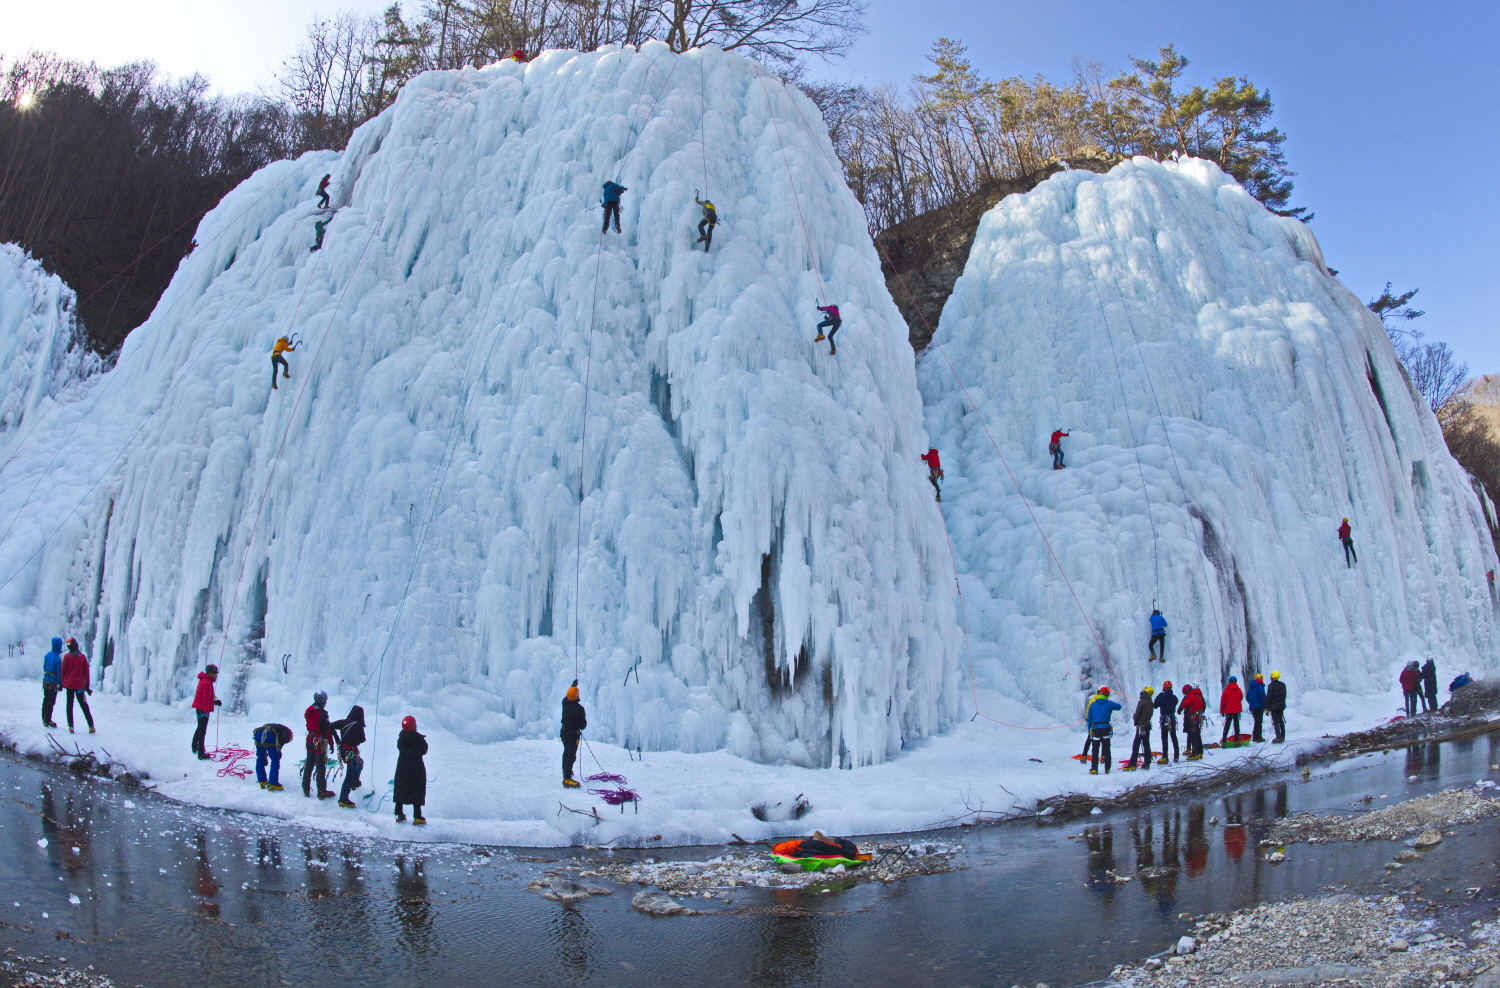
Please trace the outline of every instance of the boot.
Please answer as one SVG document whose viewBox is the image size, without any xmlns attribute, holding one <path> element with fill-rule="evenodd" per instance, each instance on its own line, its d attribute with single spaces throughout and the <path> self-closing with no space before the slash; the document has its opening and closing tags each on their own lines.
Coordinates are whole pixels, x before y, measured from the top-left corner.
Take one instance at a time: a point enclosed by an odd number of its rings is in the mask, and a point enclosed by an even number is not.
<svg viewBox="0 0 1500 988">
<path fill-rule="evenodd" d="M 395 816 L 395 821 L 398 823 L 402 823 L 406 822 L 406 816 L 402 813 L 397 813 Z"/>
<path fill-rule="evenodd" d="M 344 799 L 340 799 L 337 804 L 343 808 L 357 808 L 353 802 Z"/>
<path fill-rule="evenodd" d="M 815 337 L 814 342 L 819 342 L 825 340 L 825 335 L 821 332 Z"/>
<path fill-rule="evenodd" d="M 414 816 L 412 821 L 413 825 L 425 825 L 426 823 L 425 817 L 418 816 Z"/>
<path fill-rule="evenodd" d="M 570 778 L 565 778 L 562 783 L 565 788 L 581 788 L 581 784 L 578 782 Z"/>
<path fill-rule="evenodd" d="M 336 797 L 334 792 L 326 790 L 320 790 L 318 794 L 319 800 L 323 800 Z"/>
<path fill-rule="evenodd" d="M 1090 775 L 1098 775 L 1099 773 L 1097 769 L 1090 769 L 1089 772 Z"/>
<path fill-rule="evenodd" d="M 1169 764 L 1168 759 L 1164 754 L 1158 759 L 1157 764 L 1164 766 Z"/>
<path fill-rule="evenodd" d="M 830 355 L 836 355 L 836 346 L 830 343 Z"/>
<path fill-rule="evenodd" d="M 265 788 L 269 791 L 273 791 L 278 792 L 283 791 L 283 786 L 276 783 L 268 783 Z"/>
</svg>

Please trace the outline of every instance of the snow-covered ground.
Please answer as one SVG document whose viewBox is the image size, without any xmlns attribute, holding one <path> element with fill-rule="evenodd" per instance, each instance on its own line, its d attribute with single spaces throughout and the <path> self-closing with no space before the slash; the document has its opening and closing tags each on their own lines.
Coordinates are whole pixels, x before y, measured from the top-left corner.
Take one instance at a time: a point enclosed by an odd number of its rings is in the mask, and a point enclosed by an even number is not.
<svg viewBox="0 0 1500 988">
<path fill-rule="evenodd" d="M 252 707 L 251 716 L 227 715 L 209 729 L 209 742 L 251 748 L 250 730 L 269 720 L 285 723 L 297 737 L 283 752 L 283 793 L 264 792 L 251 780 L 219 777 L 219 762 L 199 762 L 188 750 L 195 720 L 185 701 L 169 707 L 96 692 L 91 701 L 100 732 L 68 735 L 61 708 L 54 716 L 61 729 L 47 732 L 39 723 L 40 685 L 35 681 L 0 681 L 0 735 L 27 751 L 50 751 L 49 733 L 70 749 L 104 751 L 125 764 L 147 771 L 161 794 L 188 802 L 263 813 L 321 828 L 422 840 L 455 840 L 523 846 L 548 846 L 661 837 L 661 844 L 724 843 L 734 834 L 751 840 L 821 829 L 834 834 L 889 833 L 951 825 L 981 810 L 987 815 L 1034 809 L 1036 799 L 1062 792 L 1113 793 L 1144 781 L 1225 765 L 1254 753 L 1274 752 L 1287 761 L 1325 735 L 1366 728 L 1400 712 L 1400 690 L 1361 699 L 1323 691 L 1302 695 L 1293 682 L 1287 745 L 1210 751 L 1203 762 L 1095 776 L 1069 757 L 1081 749 L 1081 736 L 1073 730 L 1020 730 L 984 721 L 966 722 L 884 764 L 849 770 L 768 766 L 726 753 L 646 752 L 643 761 L 630 761 L 622 748 L 596 740 L 579 752 L 582 773 L 616 772 L 642 797 L 637 812 L 627 805 L 623 814 L 586 791 L 560 788 L 560 742 L 528 739 L 476 745 L 434 725 L 429 711 L 384 703 L 364 753 L 367 781 L 386 794 L 392 774 L 399 717 L 411 712 L 430 743 L 425 831 L 394 823 L 388 798 L 375 812 L 306 799 L 298 790 L 297 773 L 303 745 L 300 718 L 308 699 L 291 695 Z M 980 692 L 985 711 L 1019 725 L 1050 726 L 1044 716 L 998 694 Z M 756 819 L 749 808 L 757 803 L 792 805 L 800 794 L 813 805 L 797 822 Z M 1122 761 L 1129 753 L 1131 730 L 1117 713 L 1113 753 Z M 328 707 L 334 717 L 344 716 L 350 699 L 334 694 Z M 579 810 L 598 809 L 600 824 L 561 809 L 562 804 Z M 1204 738 L 1217 741 L 1216 724 Z"/>
</svg>

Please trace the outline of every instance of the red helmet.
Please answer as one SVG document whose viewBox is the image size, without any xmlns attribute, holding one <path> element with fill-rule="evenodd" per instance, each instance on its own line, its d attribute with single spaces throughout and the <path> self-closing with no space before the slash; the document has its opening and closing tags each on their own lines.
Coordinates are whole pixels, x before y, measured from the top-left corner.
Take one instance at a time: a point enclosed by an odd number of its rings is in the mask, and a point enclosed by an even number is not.
<svg viewBox="0 0 1500 988">
<path fill-rule="evenodd" d="M 1111 691 L 1108 686 L 1101 686 L 1097 692 L 1101 695 L 1109 695 Z"/>
<path fill-rule="evenodd" d="M 1172 682 L 1169 680 L 1163 682 L 1163 689 L 1167 690 L 1172 688 Z"/>
<path fill-rule="evenodd" d="M 403 731 L 416 731 L 416 721 L 414 716 L 408 715 L 401 720 L 401 727 Z"/>
</svg>

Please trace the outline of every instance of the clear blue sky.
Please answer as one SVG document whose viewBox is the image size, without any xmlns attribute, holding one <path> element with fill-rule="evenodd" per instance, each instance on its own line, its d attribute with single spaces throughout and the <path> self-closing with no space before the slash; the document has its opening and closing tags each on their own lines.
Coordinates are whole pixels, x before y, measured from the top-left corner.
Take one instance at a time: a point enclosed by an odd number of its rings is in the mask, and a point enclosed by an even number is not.
<svg viewBox="0 0 1500 988">
<path fill-rule="evenodd" d="M 1296 179 L 1295 204 L 1308 206 L 1329 262 L 1361 299 L 1375 296 L 1387 280 L 1422 291 L 1415 302 L 1429 314 L 1417 322 L 1432 338 L 1447 340 L 1476 373 L 1500 372 L 1500 253 L 1495 232 L 1500 222 L 1500 193 L 1490 171 L 1500 154 L 1500 116 L 1491 75 L 1500 36 L 1500 6 L 1491 3 L 1289 0 L 1231 3 L 1220 0 L 1059 0 L 1043 4 L 1000 0 L 871 0 L 868 35 L 848 60 L 823 73 L 865 82 L 904 81 L 928 68 L 924 55 L 940 35 L 963 39 L 977 68 L 990 76 L 1043 74 L 1064 81 L 1074 56 L 1123 69 L 1129 55 L 1154 55 L 1157 46 L 1173 42 L 1193 63 L 1186 73 L 1192 82 L 1218 75 L 1245 75 L 1271 91 Z M 45 3 L 14 4 L 7 14 L 3 53 L 11 56 L 32 47 L 111 64 L 148 57 L 173 73 L 204 72 L 223 90 L 239 91 L 269 84 L 276 66 L 293 50 L 309 17 L 346 7 L 377 13 L 389 0 L 141 0 L 126 6 L 111 0 L 70 0 L 65 17 Z"/>
</svg>

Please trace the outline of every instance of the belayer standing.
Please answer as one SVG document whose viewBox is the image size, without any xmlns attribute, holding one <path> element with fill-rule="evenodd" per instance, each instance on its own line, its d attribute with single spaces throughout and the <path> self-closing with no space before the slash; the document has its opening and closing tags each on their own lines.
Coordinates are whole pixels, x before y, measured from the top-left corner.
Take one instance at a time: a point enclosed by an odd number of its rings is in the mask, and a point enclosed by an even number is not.
<svg viewBox="0 0 1500 988">
<path fill-rule="evenodd" d="M 1438 707 L 1438 676 L 1434 660 L 1430 655 L 1421 667 L 1421 675 L 1426 709 L 1431 712 L 1435 712 Z"/>
<path fill-rule="evenodd" d="M 601 234 L 608 231 L 611 216 L 613 216 L 615 230 L 617 234 L 621 233 L 620 221 L 621 195 L 629 189 L 616 183 L 608 181 L 603 184 L 603 223 Z"/>
<path fill-rule="evenodd" d="M 192 708 L 195 712 L 197 722 L 190 749 L 197 755 L 199 760 L 210 760 L 205 746 L 206 732 L 210 717 L 216 708 L 222 705 L 222 701 L 216 698 L 215 685 L 218 674 L 217 665 L 207 664 L 204 671 L 199 673 Z"/>
<path fill-rule="evenodd" d="M 319 204 L 320 208 L 328 208 L 330 204 L 330 198 L 327 191 L 331 178 L 331 174 L 325 174 L 320 181 L 317 187 L 317 195 L 320 201 Z"/>
<path fill-rule="evenodd" d="M 1352 541 L 1351 527 L 1348 518 L 1344 517 L 1338 530 L 1338 536 L 1343 546 L 1346 560 L 1346 568 L 1352 567 L 1352 563 L 1357 561 L 1357 554 L 1354 549 Z"/>
<path fill-rule="evenodd" d="M 1200 760 L 1205 753 L 1202 739 L 1202 730 L 1205 717 L 1206 702 L 1200 690 L 1190 684 L 1185 684 L 1181 706 L 1187 751 L 1186 760 Z"/>
<path fill-rule="evenodd" d="M 1262 728 L 1266 704 L 1266 688 L 1262 674 L 1257 673 L 1247 689 L 1245 695 L 1246 705 L 1252 715 L 1253 721 L 1252 741 L 1258 743 L 1264 743 Z"/>
<path fill-rule="evenodd" d="M 711 202 L 699 198 L 695 197 L 695 202 L 702 208 L 703 216 L 698 226 L 699 237 L 697 242 L 705 244 L 705 253 L 710 249 L 714 229 L 718 221 L 715 207 Z"/>
<path fill-rule="evenodd" d="M 920 459 L 929 467 L 929 480 L 936 492 L 935 501 L 941 502 L 941 491 L 940 482 L 944 476 L 940 461 L 939 451 L 934 447 L 930 447 L 926 454 L 921 455 Z"/>
<path fill-rule="evenodd" d="M 306 733 L 305 745 L 306 756 L 301 775 L 302 789 L 305 797 L 312 797 L 310 786 L 315 773 L 318 787 L 317 799 L 333 798 L 334 794 L 326 788 L 326 762 L 329 746 L 334 736 L 331 724 L 326 710 L 327 694 L 320 690 L 314 693 L 313 702 L 304 712 Z"/>
<path fill-rule="evenodd" d="M 1111 718 L 1113 712 L 1121 709 L 1121 705 L 1110 698 L 1108 686 L 1100 686 L 1098 693 L 1089 705 L 1087 723 L 1092 750 L 1090 774 L 1097 775 L 1101 758 L 1103 759 L 1105 774 L 1109 774 L 1111 769 L 1111 755 L 1110 742 L 1113 732 Z"/>
<path fill-rule="evenodd" d="M 273 390 L 277 389 L 277 366 L 281 367 L 284 379 L 289 379 L 289 365 L 283 354 L 287 352 L 295 352 L 296 346 L 289 342 L 287 336 L 282 336 L 275 341 L 271 358 L 272 366 L 272 384 Z"/>
<path fill-rule="evenodd" d="M 827 306 L 817 306 L 818 310 L 824 313 L 826 317 L 817 326 L 818 334 L 815 338 L 814 342 L 824 341 L 825 337 L 824 329 L 827 329 L 826 338 L 830 345 L 830 355 L 836 354 L 836 347 L 833 337 L 841 326 L 841 319 L 838 307 L 834 303 Z"/>
<path fill-rule="evenodd" d="M 428 744 L 424 736 L 417 732 L 415 717 L 408 715 L 403 717 L 397 743 L 398 757 L 395 772 L 393 794 L 396 823 L 405 822 L 403 806 L 410 803 L 413 807 L 412 820 L 413 825 L 422 825 L 426 823 L 422 810 L 425 800 L 426 773 L 423 757 L 428 752 Z"/>
<path fill-rule="evenodd" d="M 56 729 L 57 725 L 52 719 L 58 690 L 61 688 L 61 671 L 63 640 L 57 636 L 51 639 L 52 650 L 44 655 L 43 664 L 43 694 L 41 714 L 44 727 Z"/>
<path fill-rule="evenodd" d="M 1176 719 L 1176 713 L 1179 701 L 1172 689 L 1172 681 L 1164 681 L 1161 693 L 1155 697 L 1154 706 L 1159 712 L 1160 726 L 1163 750 L 1158 764 L 1164 765 L 1168 764 L 1168 743 L 1170 739 L 1172 759 L 1176 761 L 1180 756 Z"/>
<path fill-rule="evenodd" d="M 294 738 L 290 729 L 284 725 L 273 723 L 268 723 L 257 728 L 252 734 L 256 747 L 256 778 L 260 787 L 269 791 L 282 791 L 283 787 L 279 782 L 279 770 L 282 748 Z M 269 775 L 266 773 L 269 764 Z"/>
<path fill-rule="evenodd" d="M 1130 758 L 1124 769 L 1131 771 L 1136 770 L 1137 752 L 1141 757 L 1141 768 L 1149 768 L 1152 761 L 1151 740 L 1154 710 L 1153 696 L 1154 688 L 1148 685 L 1142 689 L 1133 716 L 1135 731 Z"/>
<path fill-rule="evenodd" d="M 1279 671 L 1272 670 L 1271 675 L 1271 682 L 1267 688 L 1266 699 L 1266 707 L 1271 716 L 1273 731 L 1273 743 L 1285 743 L 1285 711 L 1287 696 L 1286 684 L 1281 680 Z"/>
<path fill-rule="evenodd" d="M 1053 432 L 1049 443 L 1049 452 L 1053 458 L 1053 470 L 1059 470 L 1064 468 L 1064 455 L 1061 444 L 1061 438 L 1067 437 L 1071 434 L 1060 429 Z"/>
<path fill-rule="evenodd" d="M 1168 624 L 1158 609 L 1153 609 L 1149 622 L 1151 631 L 1148 643 L 1148 663 L 1156 658 L 1165 663 L 1164 652 L 1165 632 Z"/>
<path fill-rule="evenodd" d="M 1230 739 L 1234 737 L 1236 745 L 1240 732 L 1240 721 L 1243 708 L 1244 694 L 1235 676 L 1230 676 L 1221 693 L 1220 712 L 1224 721 L 1224 728 L 1220 746 L 1228 747 L 1231 743 Z"/>
<path fill-rule="evenodd" d="M 310 248 L 310 252 L 315 252 L 321 250 L 326 230 L 329 220 L 320 220 L 315 222 L 315 244 Z"/>
<path fill-rule="evenodd" d="M 586 712 L 579 699 L 579 690 L 576 679 L 566 692 L 562 705 L 560 737 L 563 745 L 562 763 L 563 779 L 563 786 L 567 788 L 579 788 L 581 784 L 573 779 L 572 773 L 576 758 L 581 732 L 587 728 Z"/>
<path fill-rule="evenodd" d="M 73 710 L 75 698 L 89 726 L 89 733 L 96 733 L 93 719 L 85 697 L 91 695 L 89 663 L 87 657 L 79 649 L 76 639 L 69 637 L 66 641 L 67 651 L 62 657 L 59 670 L 61 684 L 66 693 L 66 712 L 69 732 L 74 733 L 74 721 Z"/>
<path fill-rule="evenodd" d="M 1421 684 L 1421 673 L 1417 662 L 1411 660 L 1403 669 L 1399 676 L 1399 681 L 1403 691 L 1405 715 L 1413 718 L 1418 713 L 1419 699 Z"/>
<path fill-rule="evenodd" d="M 355 808 L 355 804 L 349 799 L 350 791 L 361 787 L 361 774 L 363 763 L 358 747 L 366 739 L 364 713 L 362 706 L 353 705 L 347 717 L 330 725 L 337 734 L 338 740 L 337 744 L 338 760 L 344 765 L 345 775 L 338 801 L 340 807 Z"/>
</svg>

